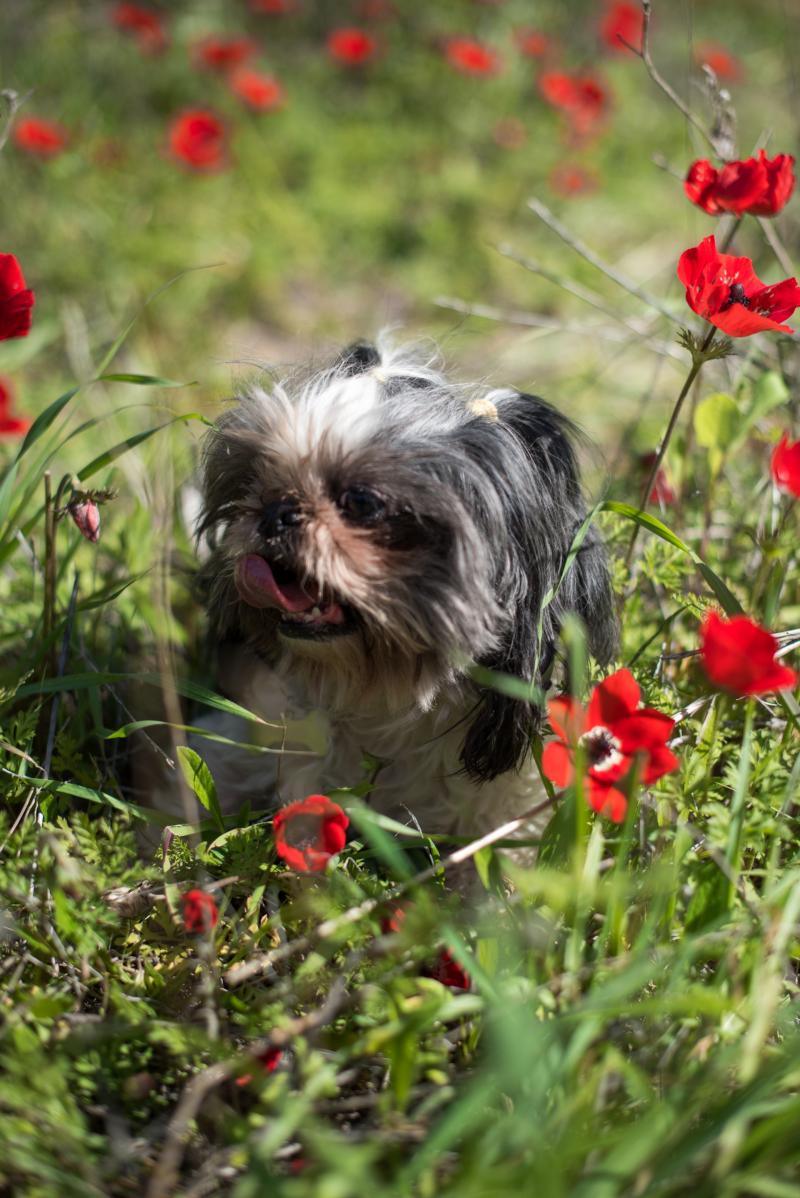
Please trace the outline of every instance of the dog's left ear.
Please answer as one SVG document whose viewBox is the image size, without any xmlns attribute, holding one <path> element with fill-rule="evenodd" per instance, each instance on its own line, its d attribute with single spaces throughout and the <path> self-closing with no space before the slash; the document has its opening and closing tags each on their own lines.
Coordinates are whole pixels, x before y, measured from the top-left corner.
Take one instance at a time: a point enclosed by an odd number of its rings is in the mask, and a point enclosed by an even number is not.
<svg viewBox="0 0 800 1198">
<path fill-rule="evenodd" d="M 605 549 L 597 530 L 590 527 L 564 579 L 561 575 L 574 538 L 586 516 L 573 440 L 577 432 L 566 418 L 536 396 L 507 391 L 491 394 L 498 420 L 480 419 L 469 425 L 477 445 L 484 445 L 483 463 L 489 470 L 505 511 L 509 562 L 499 583 L 501 604 L 509 615 L 502 645 L 479 664 L 538 686 L 546 685 L 562 620 L 567 612 L 574 612 L 584 621 L 590 651 L 602 663 L 613 657 L 617 643 L 617 625 Z M 478 781 L 487 781 L 522 764 L 543 717 L 539 706 L 482 687 L 478 707 L 466 735 L 462 751 L 463 768 Z"/>
</svg>

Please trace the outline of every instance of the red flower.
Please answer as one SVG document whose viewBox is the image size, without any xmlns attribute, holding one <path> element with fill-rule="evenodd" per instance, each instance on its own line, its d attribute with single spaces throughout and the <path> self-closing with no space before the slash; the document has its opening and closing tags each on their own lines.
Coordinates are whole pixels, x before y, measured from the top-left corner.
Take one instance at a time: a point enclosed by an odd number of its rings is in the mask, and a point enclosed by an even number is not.
<svg viewBox="0 0 800 1198">
<path fill-rule="evenodd" d="M 434 965 L 426 967 L 422 972 L 421 976 L 432 978 L 447 986 L 465 990 L 470 989 L 470 979 L 468 974 L 455 959 L 447 948 L 442 948 Z"/>
<path fill-rule="evenodd" d="M 695 48 L 695 61 L 700 65 L 708 65 L 720 80 L 736 81 L 741 79 L 744 73 L 740 61 L 723 47 L 713 43 L 702 43 Z"/>
<path fill-rule="evenodd" d="M 283 105 L 285 98 L 284 90 L 277 80 L 254 70 L 243 68 L 234 73 L 230 78 L 230 89 L 251 108 L 257 111 L 267 111 L 279 108 Z"/>
<path fill-rule="evenodd" d="M 541 765 L 546 777 L 562 788 L 574 780 L 576 750 L 581 747 L 586 760 L 588 801 L 592 808 L 619 823 L 624 818 L 627 804 L 624 794 L 614 785 L 628 774 L 637 757 L 641 758 L 641 780 L 646 786 L 678 767 L 677 757 L 665 746 L 675 724 L 672 718 L 651 708 L 640 707 L 640 689 L 629 670 L 621 669 L 596 686 L 585 711 L 575 700 L 566 696 L 548 702 L 550 723 L 558 739 L 545 746 Z"/>
<path fill-rule="evenodd" d="M 340 28 L 331 32 L 327 40 L 328 51 L 332 58 L 345 65 L 352 66 L 361 66 L 375 56 L 378 44 L 376 38 L 366 31 L 356 28 Z"/>
<path fill-rule="evenodd" d="M 192 889 L 182 896 L 184 929 L 190 933 L 199 933 L 211 931 L 217 924 L 219 916 L 217 905 L 212 895 L 202 890 Z"/>
<path fill-rule="evenodd" d="M 60 125 L 51 121 L 29 116 L 18 121 L 13 130 L 13 137 L 17 146 L 27 153 L 43 158 L 51 158 L 56 156 L 66 148 L 68 139 L 65 129 Z"/>
<path fill-rule="evenodd" d="M 186 110 L 174 119 L 169 130 L 169 148 L 172 155 L 193 169 L 199 171 L 214 171 L 224 166 L 226 161 L 225 148 L 225 132 L 223 124 L 215 114 L 206 110 Z"/>
<path fill-rule="evenodd" d="M 668 506 L 676 502 L 677 495 L 662 464 L 657 473 L 647 502 L 657 504 L 661 506 Z M 655 451 L 650 451 L 639 456 L 639 464 L 642 469 L 643 483 L 649 475 L 657 456 Z"/>
<path fill-rule="evenodd" d="M 598 177 L 578 164 L 560 163 L 554 167 L 549 176 L 549 185 L 554 192 L 565 197 L 570 197 L 595 191 L 598 185 Z"/>
<path fill-rule="evenodd" d="M 640 6 L 623 0 L 618 0 L 606 8 L 600 24 L 600 34 L 603 41 L 610 50 L 620 53 L 631 53 L 629 46 L 641 51 L 643 32 L 643 13 Z"/>
<path fill-rule="evenodd" d="M 0 341 L 7 339 L 28 336 L 32 322 L 32 311 L 35 301 L 34 292 L 26 288 L 21 266 L 13 254 L 0 254 Z"/>
<path fill-rule="evenodd" d="M 769 631 L 745 616 L 723 619 L 714 610 L 706 616 L 700 630 L 700 647 L 704 669 L 710 681 L 719 687 L 737 695 L 758 695 L 793 687 L 798 679 L 795 671 L 775 660 L 775 655 L 779 647 L 777 640 Z"/>
<path fill-rule="evenodd" d="M 133 35 L 144 53 L 158 53 L 166 47 L 168 38 L 160 15 L 153 10 L 135 3 L 118 3 L 112 11 L 112 20 L 116 27 Z"/>
<path fill-rule="evenodd" d="M 341 851 L 345 844 L 349 819 L 340 806 L 324 795 L 310 795 L 303 799 L 290 804 L 278 811 L 273 820 L 276 850 L 279 856 L 292 868 L 302 872 L 321 872 L 330 859 Z"/>
<path fill-rule="evenodd" d="M 280 1063 L 283 1054 L 281 1049 L 276 1047 L 270 1047 L 262 1053 L 256 1055 L 254 1059 L 260 1062 L 267 1073 L 271 1073 L 275 1071 Z M 235 1078 L 235 1085 L 242 1086 L 249 1084 L 252 1080 L 252 1074 L 247 1074 Z"/>
<path fill-rule="evenodd" d="M 82 536 L 91 543 L 97 543 L 100 535 L 100 515 L 98 506 L 93 500 L 87 499 L 73 500 L 67 505 L 67 509 Z"/>
<path fill-rule="evenodd" d="M 5 379 L 0 379 L 0 439 L 23 437 L 30 427 L 30 420 L 13 414 L 14 397 L 11 383 Z"/>
<path fill-rule="evenodd" d="M 719 171 L 706 159 L 698 160 L 691 165 L 683 187 L 689 199 L 708 213 L 714 215 L 724 212 L 731 212 L 738 216 L 749 214 L 759 216 L 772 216 L 781 211 L 792 193 L 795 181 L 793 169 L 795 159 L 790 155 L 781 154 L 769 160 L 762 148 L 758 157 L 728 163 Z"/>
<path fill-rule="evenodd" d="M 258 13 L 272 15 L 286 15 L 293 11 L 296 6 L 295 0 L 250 0 L 250 8 L 254 13 Z"/>
<path fill-rule="evenodd" d="M 470 75 L 489 75 L 497 72 L 500 65 L 499 58 L 495 52 L 477 41 L 464 38 L 454 38 L 446 42 L 445 49 L 445 56 L 450 65 L 462 73 Z"/>
<path fill-rule="evenodd" d="M 714 236 L 708 236 L 699 245 L 684 252 L 679 259 L 677 275 L 686 288 L 686 300 L 691 309 L 732 337 L 742 337 L 769 330 L 792 333 L 792 329 L 783 323 L 800 303 L 800 289 L 794 277 L 768 287 L 757 277 L 750 259 L 717 252 Z"/>
<path fill-rule="evenodd" d="M 563 72 L 547 71 L 539 77 L 539 89 L 544 99 L 554 107 L 564 112 L 568 118 L 576 134 L 584 136 L 592 132 L 606 114 L 609 102 L 608 92 L 594 76 L 572 76 Z"/>
<path fill-rule="evenodd" d="M 536 58 L 546 57 L 553 49 L 552 40 L 544 33 L 534 30 L 518 30 L 515 36 L 517 45 L 520 52 L 527 57 Z"/>
<path fill-rule="evenodd" d="M 790 442 L 788 437 L 785 433 L 773 452 L 771 460 L 771 474 L 776 485 L 782 490 L 796 497 L 800 497 L 800 441 Z"/>
<path fill-rule="evenodd" d="M 225 72 L 242 65 L 256 54 L 258 49 L 257 44 L 247 37 L 231 38 L 219 38 L 211 36 L 194 45 L 195 61 L 202 67 L 221 72 Z"/>
</svg>

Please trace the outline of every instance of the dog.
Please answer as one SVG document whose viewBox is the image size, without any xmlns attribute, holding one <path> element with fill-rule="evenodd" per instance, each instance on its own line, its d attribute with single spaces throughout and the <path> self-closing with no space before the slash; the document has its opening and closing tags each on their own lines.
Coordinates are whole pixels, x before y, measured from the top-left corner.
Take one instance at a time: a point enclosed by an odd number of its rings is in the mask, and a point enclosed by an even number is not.
<svg viewBox="0 0 800 1198">
<path fill-rule="evenodd" d="M 371 771 L 370 807 L 428 832 L 476 836 L 531 806 L 543 794 L 529 753 L 543 716 L 537 705 L 494 689 L 487 670 L 545 687 L 552 666 L 561 620 L 571 611 L 583 620 L 591 653 L 602 663 L 614 656 L 617 632 L 606 554 L 600 535 L 591 526 L 568 564 L 568 555 L 586 515 L 575 454 L 573 425 L 544 400 L 515 390 L 465 386 L 449 381 L 436 360 L 380 341 L 352 345 L 330 365 L 247 390 L 208 433 L 202 461 L 202 507 L 197 534 L 208 546 L 198 580 L 221 663 L 219 688 L 258 716 L 260 723 L 216 712 L 204 718 L 206 732 L 220 739 L 191 741 L 211 768 L 225 812 L 247 803 L 267 811 L 309 794 L 360 785 Z"/>
</svg>

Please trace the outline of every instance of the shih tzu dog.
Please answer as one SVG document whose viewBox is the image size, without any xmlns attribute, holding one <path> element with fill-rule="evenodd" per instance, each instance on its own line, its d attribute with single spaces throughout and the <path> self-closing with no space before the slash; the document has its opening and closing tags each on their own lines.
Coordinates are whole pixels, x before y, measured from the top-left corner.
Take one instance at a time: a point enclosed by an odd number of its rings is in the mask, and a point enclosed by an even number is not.
<svg viewBox="0 0 800 1198">
<path fill-rule="evenodd" d="M 254 808 L 271 809 L 309 793 L 356 785 L 365 779 L 365 757 L 380 766 L 367 802 L 382 813 L 432 832 L 479 833 L 526 809 L 541 794 L 529 750 L 541 716 L 536 706 L 493 689 L 474 665 L 541 685 L 551 667 L 561 619 L 570 611 L 582 617 L 592 653 L 603 662 L 614 653 L 616 626 L 604 547 L 591 528 L 563 578 L 567 555 L 585 515 L 569 421 L 540 399 L 515 391 L 463 387 L 405 350 L 356 344 L 324 370 L 249 391 L 220 418 L 205 444 L 200 531 L 210 547 L 199 576 L 221 662 L 219 688 L 260 717 L 262 724 L 216 713 L 204 719 L 209 738 L 192 741 L 211 768 L 225 810 L 249 800 Z"/>
</svg>

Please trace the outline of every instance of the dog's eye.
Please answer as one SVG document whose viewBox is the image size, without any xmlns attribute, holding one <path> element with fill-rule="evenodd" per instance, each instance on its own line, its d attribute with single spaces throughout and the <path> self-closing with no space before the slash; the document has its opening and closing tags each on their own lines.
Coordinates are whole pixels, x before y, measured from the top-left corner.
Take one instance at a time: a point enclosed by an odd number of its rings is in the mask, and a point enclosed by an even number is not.
<svg viewBox="0 0 800 1198">
<path fill-rule="evenodd" d="M 338 500 L 338 505 L 343 515 L 351 522 L 365 524 L 375 523 L 382 518 L 385 513 L 386 507 L 385 501 L 375 492 L 364 486 L 351 486 L 341 493 Z"/>
</svg>

